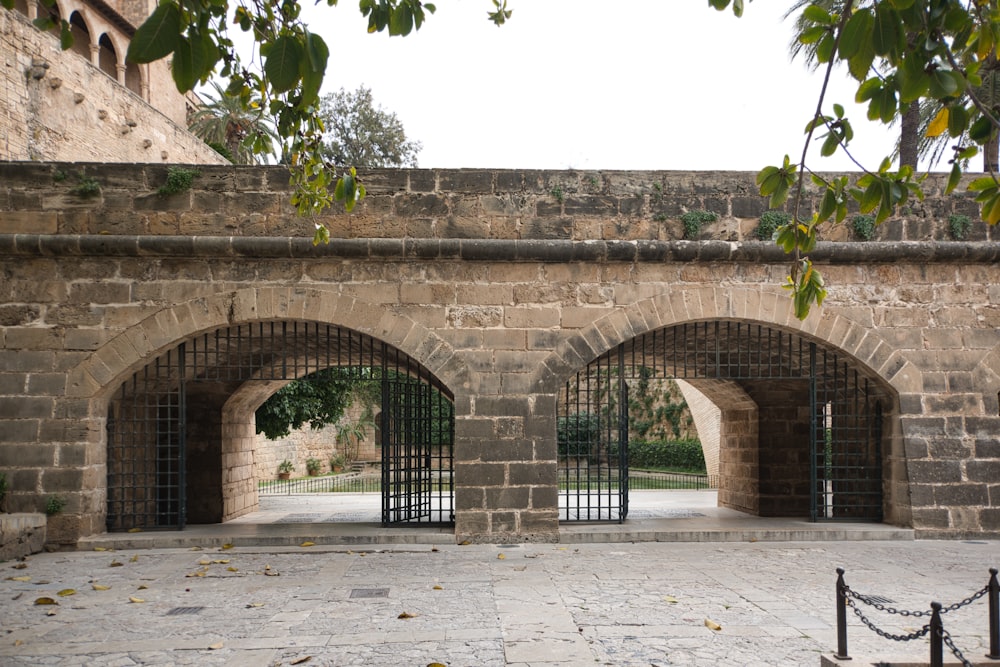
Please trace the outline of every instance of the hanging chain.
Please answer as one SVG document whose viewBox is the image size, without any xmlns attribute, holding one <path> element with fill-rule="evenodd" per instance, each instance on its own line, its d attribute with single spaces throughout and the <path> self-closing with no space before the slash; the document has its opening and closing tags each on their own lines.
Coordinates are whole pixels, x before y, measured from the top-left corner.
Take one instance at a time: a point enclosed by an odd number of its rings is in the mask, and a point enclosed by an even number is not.
<svg viewBox="0 0 1000 667">
<path fill-rule="evenodd" d="M 975 667 L 970 661 L 966 659 L 962 653 L 954 643 L 949 633 L 944 628 L 940 628 L 940 635 L 943 642 L 951 651 L 955 657 L 959 660 L 964 667 Z"/>
<path fill-rule="evenodd" d="M 899 615 L 906 617 L 930 617 L 933 612 L 929 610 L 925 611 L 917 611 L 901 610 L 880 603 L 870 597 L 863 595 L 852 590 L 848 585 L 844 584 L 843 589 L 846 596 L 853 598 L 880 611 L 890 614 Z M 942 608 L 940 613 L 944 614 L 950 611 L 954 611 L 971 604 L 986 595 L 989 589 L 988 585 L 977 592 L 959 602 Z"/>
<path fill-rule="evenodd" d="M 849 598 L 846 601 L 860 621 L 878 635 L 886 639 L 902 642 L 918 639 L 928 634 L 930 630 L 929 624 L 923 626 L 920 630 L 904 635 L 895 635 L 887 632 L 876 626 L 873 621 L 867 618 L 856 604 Z"/>
</svg>

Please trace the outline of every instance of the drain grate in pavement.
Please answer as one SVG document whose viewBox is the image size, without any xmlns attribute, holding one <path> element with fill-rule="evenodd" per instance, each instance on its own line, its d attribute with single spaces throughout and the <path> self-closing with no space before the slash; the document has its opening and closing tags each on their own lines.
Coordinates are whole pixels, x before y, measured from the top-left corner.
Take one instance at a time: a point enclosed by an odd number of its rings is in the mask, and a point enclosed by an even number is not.
<svg viewBox="0 0 1000 667">
<path fill-rule="evenodd" d="M 894 601 L 885 597 L 876 595 L 869 595 L 865 596 L 866 600 L 877 604 L 889 604 L 894 603 Z"/>
<path fill-rule="evenodd" d="M 349 596 L 351 598 L 388 598 L 389 592 L 389 588 L 374 588 L 372 589 L 352 589 Z"/>
<path fill-rule="evenodd" d="M 170 616 L 189 615 L 194 615 L 199 613 L 205 608 L 200 606 L 194 606 L 190 607 L 176 607 L 169 610 L 166 615 Z"/>
</svg>

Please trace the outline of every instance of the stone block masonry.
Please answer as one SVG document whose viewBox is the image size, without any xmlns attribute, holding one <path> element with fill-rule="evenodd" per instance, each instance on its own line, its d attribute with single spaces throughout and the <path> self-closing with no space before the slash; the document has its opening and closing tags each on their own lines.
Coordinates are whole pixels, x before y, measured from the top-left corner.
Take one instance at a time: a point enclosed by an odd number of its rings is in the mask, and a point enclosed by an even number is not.
<svg viewBox="0 0 1000 667">
<path fill-rule="evenodd" d="M 48 539 L 66 543 L 103 530 L 107 498 L 107 417 L 111 394 L 131 375 L 192 336 L 244 323 L 312 321 L 368 334 L 419 361 L 455 396 L 455 539 L 485 542 L 558 541 L 556 407 L 564 383 L 597 356 L 636 336 L 693 322 L 739 322 L 796 334 L 850 361 L 884 398 L 882 462 L 885 521 L 915 528 L 920 537 L 999 537 L 1000 486 L 992 475 L 1000 465 L 1000 333 L 999 246 L 988 226 L 978 225 L 970 241 L 949 241 L 946 212 L 970 211 L 968 197 L 930 199 L 884 224 L 873 243 L 842 241 L 836 228 L 812 256 L 828 280 L 828 300 L 800 323 L 781 284 L 789 261 L 776 247 L 752 239 L 762 202 L 753 196 L 753 174 L 408 170 L 361 173 L 369 194 L 351 214 L 331 210 L 319 219 L 334 232 L 330 245 L 312 246 L 313 220 L 298 219 L 288 202 L 288 174 L 280 168 L 201 167 L 192 189 L 166 198 L 155 193 L 167 176 L 163 165 L 7 163 L 0 168 L 0 464 L 12 484 L 7 506 L 13 511 L 39 511 L 55 492 L 69 501 Z M 722 502 L 749 512 L 800 514 L 803 485 L 802 436 L 809 414 L 782 412 L 782 397 L 800 399 L 802 388 L 708 378 L 692 384 L 720 408 L 719 457 Z M 217 487 L 196 507 L 205 516 L 234 516 L 252 510 L 256 460 L 237 449 L 220 453 L 204 481 Z M 226 413 L 226 418 L 206 416 L 200 426 L 205 443 L 216 433 L 250 443 L 248 424 L 238 422 L 253 406 L 230 409 L 237 387 L 225 385 L 198 409 Z M 722 214 L 696 242 L 681 240 L 681 212 L 710 207 Z M 96 197 L 81 198 L 59 174 L 80 172 L 101 184 Z"/>
</svg>

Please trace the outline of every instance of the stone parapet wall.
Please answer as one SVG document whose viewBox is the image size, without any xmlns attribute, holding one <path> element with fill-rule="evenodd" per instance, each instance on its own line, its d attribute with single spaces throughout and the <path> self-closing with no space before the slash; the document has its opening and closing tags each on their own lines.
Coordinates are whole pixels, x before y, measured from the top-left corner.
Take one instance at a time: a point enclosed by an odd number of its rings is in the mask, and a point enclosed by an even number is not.
<svg viewBox="0 0 1000 667">
<path fill-rule="evenodd" d="M 0 233 L 18 233 L 238 237 L 288 237 L 311 242 L 315 223 L 325 223 L 334 239 L 404 239 L 497 240 L 664 242 L 683 240 L 682 214 L 691 210 L 711 210 L 720 216 L 716 222 L 707 224 L 695 240 L 758 244 L 755 233 L 760 215 L 766 211 L 766 200 L 754 193 L 754 174 L 733 172 L 559 172 L 519 170 L 377 170 L 360 173 L 369 194 L 349 214 L 336 206 L 315 218 L 302 218 L 291 208 L 288 173 L 283 167 L 198 167 L 200 174 L 189 191 L 166 197 L 156 194 L 168 175 L 163 165 L 34 165 L 14 163 L 0 166 L 0 214 L 6 213 Z M 924 183 L 928 196 L 877 228 L 875 242 L 950 241 L 948 215 L 965 214 L 978 221 L 978 211 L 971 195 L 942 196 L 943 180 L 933 177 Z M 97 181 L 101 194 L 86 199 L 72 194 L 76 181 L 58 175 L 80 173 Z M 995 239 L 997 232 L 985 224 L 973 224 L 967 241 L 977 243 Z M 825 240 L 852 241 L 850 229 L 844 224 L 825 229 Z M 688 243 L 690 255 L 699 252 L 696 244 Z M 814 192 L 806 203 L 818 203 Z M 856 255 L 865 259 L 867 248 Z M 580 261 L 590 258 L 581 250 Z"/>
</svg>

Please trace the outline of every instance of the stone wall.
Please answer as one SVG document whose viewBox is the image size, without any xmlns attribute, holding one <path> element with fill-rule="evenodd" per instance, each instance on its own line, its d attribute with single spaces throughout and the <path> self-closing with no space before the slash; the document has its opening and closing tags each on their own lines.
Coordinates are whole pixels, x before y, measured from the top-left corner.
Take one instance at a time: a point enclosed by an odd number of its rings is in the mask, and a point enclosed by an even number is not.
<svg viewBox="0 0 1000 667">
<path fill-rule="evenodd" d="M 64 495 L 69 504 L 48 526 L 49 540 L 65 542 L 104 530 L 106 459 L 105 423 L 110 394 L 130 375 L 191 336 L 240 323 L 307 320 L 334 324 L 370 335 L 417 359 L 455 395 L 456 538 L 483 541 L 558 540 L 555 433 L 558 393 L 568 379 L 598 355 L 643 333 L 684 323 L 720 320 L 748 322 L 796 333 L 851 361 L 886 399 L 884 460 L 887 522 L 914 526 L 919 536 L 1000 536 L 1000 287 L 994 231 L 980 224 L 969 242 L 948 241 L 947 214 L 975 209 L 969 197 L 936 198 L 941 183 L 930 181 L 931 198 L 881 228 L 878 243 L 822 242 L 812 256 L 826 277 L 830 296 L 805 321 L 796 320 L 781 285 L 789 260 L 772 245 L 749 240 L 764 203 L 753 194 L 753 174 L 693 174 L 675 172 L 381 171 L 362 174 L 370 194 L 351 215 L 332 211 L 323 217 L 336 240 L 325 246 L 312 246 L 312 221 L 298 219 L 288 204 L 287 173 L 277 168 L 204 167 L 192 190 L 166 198 L 155 194 L 167 174 L 164 166 L 2 164 L 0 182 L 0 468 L 9 472 L 11 511 L 40 510 L 48 494 Z M 697 383 L 721 409 L 720 471 L 740 469 L 719 497 L 754 512 L 770 445 L 758 434 L 757 403 L 746 393 L 727 405 Z M 254 507 L 253 464 L 247 457 L 257 396 L 237 397 L 210 396 L 224 416 L 204 427 L 233 443 L 220 478 L 223 516 L 235 516 Z M 722 215 L 696 242 L 680 240 L 682 210 L 708 207 Z M 99 196 L 82 199 L 56 174 L 78 169 L 101 184 Z"/>
<path fill-rule="evenodd" d="M 146 66 L 144 81 L 152 86 L 147 103 L 141 92 L 132 91 L 75 50 L 62 51 L 56 36 L 37 30 L 23 13 L 0 8 L 0 61 L 4 66 L 0 72 L 0 160 L 55 160 L 67 162 L 113 162 L 226 164 L 226 160 L 187 130 L 185 125 L 186 101 L 173 87 L 166 61 Z M 63 168 L 72 186 L 79 170 L 67 164 Z M 127 41 L 120 40 L 119 49 L 127 48 Z"/>
</svg>

